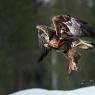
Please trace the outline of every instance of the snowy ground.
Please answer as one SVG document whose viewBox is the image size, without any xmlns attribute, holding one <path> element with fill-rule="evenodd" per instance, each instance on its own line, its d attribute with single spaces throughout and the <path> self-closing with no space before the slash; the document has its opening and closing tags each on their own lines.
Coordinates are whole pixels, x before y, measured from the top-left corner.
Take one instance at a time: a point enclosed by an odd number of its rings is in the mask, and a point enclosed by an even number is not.
<svg viewBox="0 0 95 95">
<path fill-rule="evenodd" d="M 23 90 L 21 91 L 15 92 L 17 93 L 9 94 L 10 95 L 95 95 L 95 86 L 90 86 L 92 87 L 87 87 L 74 90 L 69 91 L 57 90 L 48 90 L 36 88 Z"/>
</svg>

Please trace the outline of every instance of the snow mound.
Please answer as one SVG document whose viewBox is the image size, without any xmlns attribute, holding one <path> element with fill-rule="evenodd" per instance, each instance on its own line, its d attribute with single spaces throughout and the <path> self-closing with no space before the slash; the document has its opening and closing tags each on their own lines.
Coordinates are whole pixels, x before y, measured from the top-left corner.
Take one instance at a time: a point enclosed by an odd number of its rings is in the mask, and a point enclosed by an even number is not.
<svg viewBox="0 0 95 95">
<path fill-rule="evenodd" d="M 9 94 L 10 95 L 95 95 L 95 86 L 89 86 L 91 87 L 86 87 L 73 90 L 68 91 L 60 90 L 47 90 L 38 88 L 28 89 L 16 92 L 17 93 Z"/>
</svg>

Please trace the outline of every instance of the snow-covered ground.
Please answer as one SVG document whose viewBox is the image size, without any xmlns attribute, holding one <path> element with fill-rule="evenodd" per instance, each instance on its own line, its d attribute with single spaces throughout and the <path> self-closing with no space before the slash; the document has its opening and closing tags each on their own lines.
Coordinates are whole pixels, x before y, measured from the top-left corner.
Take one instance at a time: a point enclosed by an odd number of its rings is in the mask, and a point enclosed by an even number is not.
<svg viewBox="0 0 95 95">
<path fill-rule="evenodd" d="M 36 88 L 23 90 L 21 91 L 15 92 L 17 93 L 9 94 L 10 95 L 95 95 L 95 86 L 89 86 L 91 87 L 86 87 L 78 89 L 68 91 L 58 90 L 48 90 Z"/>
</svg>

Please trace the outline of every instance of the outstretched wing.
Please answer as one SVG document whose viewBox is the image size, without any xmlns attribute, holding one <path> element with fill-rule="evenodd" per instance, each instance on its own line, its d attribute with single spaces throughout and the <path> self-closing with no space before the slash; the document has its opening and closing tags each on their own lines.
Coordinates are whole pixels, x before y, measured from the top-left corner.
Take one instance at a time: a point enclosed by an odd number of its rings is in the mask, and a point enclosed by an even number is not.
<svg viewBox="0 0 95 95">
<path fill-rule="evenodd" d="M 78 19 L 76 19 L 77 23 L 81 24 L 80 25 L 80 28 L 82 32 L 84 37 L 86 36 L 87 37 L 95 37 L 95 29 L 91 27 L 88 23 Z"/>
<path fill-rule="evenodd" d="M 57 35 L 63 34 L 69 31 L 69 28 L 66 26 L 68 25 L 66 25 L 63 23 L 62 23 L 64 20 L 63 16 L 59 15 L 58 16 L 54 16 L 52 19 L 53 24 L 56 32 L 56 36 Z"/>
<path fill-rule="evenodd" d="M 66 24 L 70 31 L 70 32 L 73 36 L 80 37 L 95 37 L 95 30 L 86 22 L 71 16 L 65 15 L 63 15 L 64 21 L 63 19 L 62 23 Z"/>
<path fill-rule="evenodd" d="M 51 38 L 55 35 L 56 32 L 53 27 L 51 27 L 44 25 L 37 25 L 37 27 L 36 27 L 38 30 L 39 31 L 48 37 Z"/>
<path fill-rule="evenodd" d="M 67 15 L 57 15 L 59 16 L 54 16 L 52 19 L 56 32 L 56 34 L 57 34 L 61 33 L 62 34 L 61 32 L 63 32 L 63 30 L 69 35 L 76 37 L 95 37 L 95 31 L 92 27 L 88 25 L 88 23 L 74 17 Z"/>
<path fill-rule="evenodd" d="M 41 49 L 41 54 L 38 60 L 38 62 L 41 62 L 44 58 L 45 57 L 46 57 L 50 50 L 51 50 L 48 44 L 49 39 L 49 35 L 48 34 L 45 30 L 46 29 L 41 28 L 43 29 L 40 28 L 43 26 L 39 26 L 35 27 L 38 29 L 38 35 L 39 45 Z"/>
</svg>

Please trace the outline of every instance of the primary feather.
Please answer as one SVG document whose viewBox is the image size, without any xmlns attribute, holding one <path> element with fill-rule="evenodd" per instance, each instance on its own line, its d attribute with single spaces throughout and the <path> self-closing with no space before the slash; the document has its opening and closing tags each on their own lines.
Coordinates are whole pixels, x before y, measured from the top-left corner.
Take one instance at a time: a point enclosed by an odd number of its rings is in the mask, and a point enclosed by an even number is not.
<svg viewBox="0 0 95 95">
<path fill-rule="evenodd" d="M 95 32 L 94 28 L 93 28 L 89 25 L 88 24 L 88 23 L 83 21 L 71 16 L 67 15 L 57 15 L 59 16 L 55 16 L 52 18 L 54 26 L 56 30 L 57 34 L 61 33 L 62 27 L 64 27 L 64 25 L 66 25 L 68 30 L 69 30 L 68 33 L 69 34 L 75 37 L 95 37 Z M 60 26 L 61 24 L 61 27 L 58 26 Z M 59 29 L 56 28 L 58 27 Z"/>
</svg>

